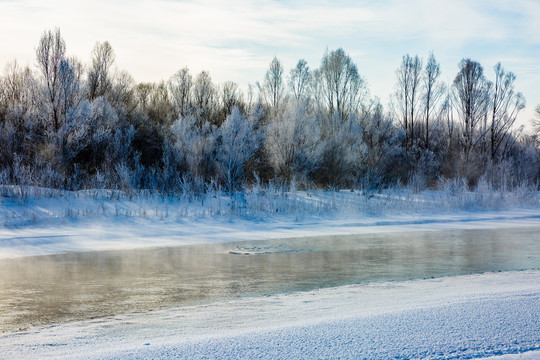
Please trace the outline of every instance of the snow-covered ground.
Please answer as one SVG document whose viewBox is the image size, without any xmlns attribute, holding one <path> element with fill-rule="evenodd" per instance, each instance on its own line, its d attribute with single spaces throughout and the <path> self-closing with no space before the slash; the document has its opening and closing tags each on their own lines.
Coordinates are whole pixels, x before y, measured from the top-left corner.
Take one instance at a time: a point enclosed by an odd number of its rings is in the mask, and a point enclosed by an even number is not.
<svg viewBox="0 0 540 360">
<path fill-rule="evenodd" d="M 143 314 L 125 314 L 108 318 L 61 324 L 0 335 L 0 359 L 64 358 L 69 359 L 120 359 L 143 358 L 166 359 L 289 358 L 420 359 L 481 359 L 499 360 L 540 358 L 540 271 L 492 273 L 435 279 L 359 285 L 166 309 Z M 524 227 L 540 227 L 540 210 L 538 193 L 513 196 L 503 202 L 502 195 L 481 193 L 454 196 L 437 192 L 422 193 L 396 192 L 364 196 L 355 192 L 318 192 L 277 195 L 247 196 L 232 200 L 225 196 L 209 196 L 202 198 L 166 199 L 155 196 L 120 197 L 113 194 L 62 194 L 51 196 L 0 197 L 0 258 L 71 252 L 309 236 L 411 231 Z"/>
<path fill-rule="evenodd" d="M 338 287 L 307 292 L 252 298 L 195 306 L 176 308 L 142 314 L 132 314 L 34 329 L 0 336 L 0 359 L 16 359 L 61 358 L 70 359 L 256 359 L 305 359 L 328 358 L 375 359 L 536 359 L 540 357 L 540 271 L 494 273 L 402 282 L 390 282 Z"/>
</svg>

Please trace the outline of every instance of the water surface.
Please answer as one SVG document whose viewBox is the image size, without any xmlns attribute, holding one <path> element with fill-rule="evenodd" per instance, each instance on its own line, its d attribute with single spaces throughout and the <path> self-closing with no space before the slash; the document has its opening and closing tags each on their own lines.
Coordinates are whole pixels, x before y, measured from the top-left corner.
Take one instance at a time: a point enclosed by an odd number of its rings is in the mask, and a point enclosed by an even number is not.
<svg viewBox="0 0 540 360">
<path fill-rule="evenodd" d="M 202 303 L 251 296 L 256 296 L 375 281 L 400 280 L 487 272 L 532 269 L 540 269 L 540 227 L 527 228 L 391 233 L 292 239 L 115 251 L 75 253 L 0 260 L 0 331 L 5 332 L 68 321 L 104 317 L 129 312 L 142 312 L 174 306 Z"/>
</svg>

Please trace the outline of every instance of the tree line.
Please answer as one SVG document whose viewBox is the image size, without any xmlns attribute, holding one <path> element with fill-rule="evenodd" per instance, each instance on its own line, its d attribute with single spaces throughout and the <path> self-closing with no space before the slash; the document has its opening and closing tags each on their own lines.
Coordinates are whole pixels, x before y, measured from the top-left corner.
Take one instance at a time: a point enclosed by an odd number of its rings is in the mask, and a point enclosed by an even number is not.
<svg viewBox="0 0 540 360">
<path fill-rule="evenodd" d="M 425 63 L 419 56 L 404 55 L 396 73 L 395 91 L 386 109 L 377 98 L 370 95 L 367 85 L 352 58 L 342 48 L 324 52 L 320 65 L 313 70 L 303 58 L 287 73 L 278 57 L 272 59 L 262 81 L 251 85 L 245 93 L 235 82 L 214 83 L 206 70 L 194 76 L 186 66 L 166 80 L 156 83 L 136 83 L 129 73 L 116 69 L 114 50 L 108 42 L 96 43 L 88 64 L 68 55 L 60 29 L 43 32 L 37 47 L 35 68 L 21 67 L 15 60 L 7 65 L 0 81 L 0 184 L 32 185 L 71 190 L 90 188 L 149 189 L 168 194 L 187 190 L 204 191 L 208 184 L 219 185 L 232 193 L 255 181 L 275 181 L 309 187 L 343 188 L 352 187 L 377 189 L 396 184 L 413 184 L 425 188 L 445 179 L 463 179 L 473 186 L 482 178 L 499 189 L 538 181 L 540 163 L 539 148 L 540 116 L 533 124 L 536 134 L 527 134 L 514 126 L 517 116 L 525 106 L 525 99 L 514 87 L 516 75 L 497 64 L 489 76 L 477 61 L 462 59 L 453 82 L 447 85 L 441 79 L 440 65 L 432 53 Z"/>
</svg>

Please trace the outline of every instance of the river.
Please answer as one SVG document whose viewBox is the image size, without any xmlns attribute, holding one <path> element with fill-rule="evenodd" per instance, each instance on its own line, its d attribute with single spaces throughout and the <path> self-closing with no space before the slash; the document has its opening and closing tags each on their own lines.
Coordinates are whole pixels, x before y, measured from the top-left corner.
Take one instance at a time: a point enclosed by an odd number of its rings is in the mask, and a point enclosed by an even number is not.
<svg viewBox="0 0 540 360">
<path fill-rule="evenodd" d="M 377 281 L 393 281 L 488 272 L 533 269 L 540 269 L 540 227 L 524 228 L 409 232 L 317 237 L 218 244 L 212 244 L 131 250 L 74 253 L 0 260 L 0 332 L 7 332 L 71 321 L 106 317 L 124 313 L 144 312 L 176 306 L 206 303 L 250 296 L 258 296 Z"/>
</svg>

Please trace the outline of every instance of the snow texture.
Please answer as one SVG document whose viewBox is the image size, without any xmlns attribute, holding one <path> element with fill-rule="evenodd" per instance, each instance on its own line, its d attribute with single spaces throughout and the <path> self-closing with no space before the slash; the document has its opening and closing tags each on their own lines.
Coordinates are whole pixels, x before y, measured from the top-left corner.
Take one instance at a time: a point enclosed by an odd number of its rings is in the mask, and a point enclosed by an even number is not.
<svg viewBox="0 0 540 360">
<path fill-rule="evenodd" d="M 540 271 L 531 270 L 398 282 L 375 283 L 190 306 L 55 325 L 0 335 L 0 359 L 125 359 L 142 358 L 165 359 L 265 359 L 340 358 L 363 359 L 482 359 L 500 360 L 540 358 Z M 197 206 L 197 200 L 171 200 L 155 196 L 123 198 L 63 194 L 57 197 L 30 197 L 23 201 L 0 197 L 0 258 L 86 251 L 312 236 L 429 230 L 471 229 L 540 226 L 540 210 L 537 206 L 496 210 L 456 207 L 440 202 L 437 193 L 425 193 L 420 196 L 396 193 L 379 195 L 371 205 L 357 209 L 368 199 L 352 192 L 321 192 L 314 194 L 300 192 L 282 197 L 269 205 L 262 202 L 272 201 L 272 196 L 252 198 L 245 210 L 226 203 L 233 198 L 219 197 Z M 277 208 L 278 216 L 267 212 L 273 207 Z M 239 249 L 257 253 L 265 249 Z M 300 207 L 286 207 L 300 202 Z"/>
<path fill-rule="evenodd" d="M 540 355 L 540 271 L 524 271 L 475 275 L 399 282 L 390 282 L 348 286 L 304 292 L 169 309 L 145 314 L 132 314 L 34 329 L 0 336 L 1 359 L 65 358 L 70 359 L 132 359 L 136 358 L 171 359 L 301 359 L 325 358 L 370 359 L 535 359 Z"/>
</svg>

